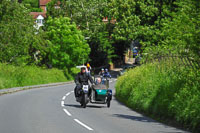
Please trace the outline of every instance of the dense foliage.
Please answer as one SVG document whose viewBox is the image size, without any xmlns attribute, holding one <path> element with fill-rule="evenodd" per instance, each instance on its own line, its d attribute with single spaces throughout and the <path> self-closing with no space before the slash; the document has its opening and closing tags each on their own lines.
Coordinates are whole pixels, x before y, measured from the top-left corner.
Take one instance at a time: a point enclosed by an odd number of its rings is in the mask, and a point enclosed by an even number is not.
<svg viewBox="0 0 200 133">
<path fill-rule="evenodd" d="M 197 132 L 200 131 L 199 127 L 200 121 L 200 107 L 199 103 L 200 99 L 200 73 L 197 71 L 192 69 L 185 66 L 179 66 L 179 64 L 171 61 L 173 60 L 169 60 L 166 62 L 159 63 L 157 62 L 143 65 L 127 72 L 123 76 L 119 78 L 116 87 L 116 94 L 117 98 L 133 109 L 143 112 L 158 119 L 165 120 L 174 120 L 180 123 L 186 127 L 192 129 Z"/>
<path fill-rule="evenodd" d="M 32 12 L 42 12 L 42 10 L 43 9 L 39 8 L 39 0 L 20 0 L 23 1 L 19 3 L 23 3 L 25 7 L 31 11 Z"/>
<path fill-rule="evenodd" d="M 36 39 L 35 32 L 35 28 L 33 27 L 34 23 L 32 18 L 29 14 L 28 10 L 22 5 L 18 3 L 15 1 L 11 3 L 10 1 L 4 0 L 0 2 L 0 62 L 5 62 L 17 64 L 26 64 L 30 62 L 31 62 L 31 58 L 33 54 L 34 53 L 30 52 L 30 47 L 34 47 L 34 44 Z"/>
<path fill-rule="evenodd" d="M 81 31 L 77 29 L 77 26 L 73 23 L 71 23 L 70 19 L 66 18 L 58 18 L 53 19 L 49 18 L 46 22 L 46 25 L 43 31 L 41 28 L 38 32 L 34 26 L 34 21 L 30 15 L 29 10 L 24 7 L 23 4 L 20 4 L 16 1 L 10 2 L 12 1 L 3 0 L 0 4 L 0 49 L 0 62 L 11 63 L 17 65 L 35 64 L 40 65 L 46 65 L 55 67 L 60 68 L 71 68 L 78 64 L 82 63 L 83 59 L 86 61 L 88 58 L 88 54 L 90 53 L 90 49 L 82 35 Z"/>
<path fill-rule="evenodd" d="M 83 35 L 91 49 L 90 57 L 92 64 L 98 65 L 107 64 L 117 59 L 122 59 L 123 56 L 126 49 L 130 47 L 130 42 L 137 40 L 142 46 L 142 50 L 146 53 L 157 53 L 161 54 L 164 52 L 168 51 L 180 54 L 183 54 L 194 57 L 197 61 L 199 58 L 199 53 L 200 49 L 199 45 L 200 39 L 198 35 L 200 31 L 200 15 L 200 2 L 195 0 L 165 0 L 167 1 L 159 0 L 160 1 L 154 0 L 150 1 L 144 0 L 81 0 L 78 1 L 74 0 L 52 0 L 47 7 L 47 16 L 53 18 L 62 16 L 71 18 L 70 22 L 75 22 L 79 30 L 81 30 Z M 34 30 L 29 22 L 32 20 L 28 20 L 27 13 L 28 12 L 23 5 L 20 5 L 15 2 L 12 4 L 4 0 L 1 7 L 2 11 L 1 15 L 3 18 L 1 21 L 2 25 L 7 21 L 6 16 L 14 16 L 11 14 L 11 7 L 17 7 L 14 14 L 22 17 L 10 17 L 10 25 L 14 25 L 15 21 L 19 21 L 22 25 L 25 21 L 25 25 L 21 27 L 26 27 L 25 32 L 30 34 L 25 34 L 28 39 L 28 35 L 33 38 L 28 41 L 33 41 L 35 37 L 32 36 L 33 31 L 28 30 Z M 27 0 L 21 2 L 26 5 L 28 4 L 32 8 L 38 7 L 38 2 Z M 7 36 L 6 33 L 10 35 L 13 30 L 6 30 L 10 26 L 0 26 L 7 32 L 0 35 Z M 106 18 L 109 19 L 105 22 L 101 21 Z M 14 29 L 21 26 L 17 24 Z M 10 40 L 4 38 L 5 41 L 10 42 Z M 20 45 L 22 45 L 27 42 L 23 41 Z M 55 5 L 61 7 L 56 9 Z M 16 41 L 23 40 L 15 38 Z M 7 12 L 3 10 L 7 7 Z M 39 35 L 40 39 L 44 38 Z M 24 32 L 24 30 L 20 30 L 20 32 Z M 10 59 L 6 59 L 7 63 Z M 15 43 L 19 45 L 19 42 Z M 42 58 L 46 60 L 46 57 Z M 22 12 L 22 10 L 27 12 Z M 13 58 L 16 58 L 12 55 Z M 6 15 L 2 13 L 6 13 Z M 122 58 L 115 58 L 120 57 Z"/>
<path fill-rule="evenodd" d="M 111 28 L 110 23 L 106 24 L 107 23 L 102 22 L 103 17 L 105 17 L 104 12 L 105 8 L 106 8 L 108 3 L 107 0 L 81 0 L 77 1 L 77 0 L 53 0 L 48 4 L 47 9 L 47 16 L 56 17 L 62 16 L 66 16 L 71 18 L 71 21 L 76 23 L 78 27 L 82 32 L 89 45 L 90 45 L 91 51 L 90 57 L 92 65 L 99 66 L 112 62 L 112 58 L 114 55 L 114 50 L 112 46 L 111 34 L 109 31 Z M 59 9 L 55 9 L 54 7 L 58 2 L 59 1 L 60 1 L 61 4 Z"/>
<path fill-rule="evenodd" d="M 53 17 L 62 16 L 66 16 L 70 17 L 72 21 L 76 23 L 81 30 L 83 31 L 83 35 L 88 39 L 88 42 L 91 48 L 91 52 L 90 57 L 95 64 L 103 59 L 104 63 L 112 62 L 113 57 L 119 56 L 117 57 L 123 56 L 126 49 L 130 47 L 131 42 L 136 40 L 139 41 L 142 46 L 142 51 L 149 53 L 161 53 L 167 51 L 194 56 L 195 58 L 199 58 L 199 36 L 197 36 L 200 30 L 199 26 L 200 2 L 195 0 L 154 0 L 150 1 L 144 0 L 91 0 L 81 0 L 77 2 L 76 0 L 61 0 L 60 9 L 55 9 L 54 6 L 59 0 L 52 0 L 48 6 L 48 15 Z M 97 51 L 99 53 L 104 53 L 109 56 L 103 58 L 100 56 L 94 59 L 93 57 Z M 106 45 L 108 50 L 100 50 L 101 45 Z M 105 41 L 98 41 L 99 39 L 107 40 L 108 43 L 100 44 Z M 103 18 L 106 18 L 107 16 L 108 20 L 106 23 L 102 22 Z M 105 34 L 104 36 L 99 38 L 99 34 Z M 114 19 L 117 23 L 112 23 Z"/>
<path fill-rule="evenodd" d="M 117 40 L 123 40 L 129 43 L 134 40 L 138 40 L 142 45 L 143 50 L 147 53 L 155 53 L 168 51 L 194 56 L 197 58 L 200 56 L 199 37 L 198 35 L 200 31 L 199 25 L 200 15 L 199 17 L 200 11 L 200 1 L 192 0 L 154 0 L 150 1 L 144 0 L 112 0 L 109 4 L 109 16 L 117 19 L 117 23 L 113 31 L 113 37 Z"/>
<path fill-rule="evenodd" d="M 49 51 L 48 55 L 50 64 L 51 64 L 55 67 L 60 68 L 71 68 L 82 63 L 83 61 L 88 59 L 88 55 L 90 51 L 89 45 L 87 44 L 82 35 L 80 30 L 78 30 L 75 24 L 70 22 L 70 19 L 66 17 L 61 17 L 59 18 L 53 18 L 55 19 L 49 18 L 46 22 L 46 26 L 47 26 L 46 30 L 45 30 L 48 37 L 48 46 L 50 50 Z"/>
</svg>

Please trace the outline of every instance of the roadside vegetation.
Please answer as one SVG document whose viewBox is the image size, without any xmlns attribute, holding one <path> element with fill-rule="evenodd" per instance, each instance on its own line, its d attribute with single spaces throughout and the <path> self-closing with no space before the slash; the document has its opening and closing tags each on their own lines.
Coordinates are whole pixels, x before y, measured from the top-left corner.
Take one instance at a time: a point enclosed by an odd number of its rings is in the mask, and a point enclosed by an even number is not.
<svg viewBox="0 0 200 133">
<path fill-rule="evenodd" d="M 34 85 L 43 84 L 53 83 L 60 82 L 64 82 L 72 80 L 74 76 L 74 74 L 76 74 L 78 70 L 76 68 L 72 68 L 70 73 L 66 70 L 60 70 L 55 68 L 51 69 L 47 69 L 35 66 L 17 66 L 2 64 L 0 64 L 0 89 L 10 88 L 14 87 L 18 87 Z"/>
<path fill-rule="evenodd" d="M 119 77 L 116 87 L 116 97 L 122 102 L 133 109 L 146 114 L 158 120 L 167 121 L 171 123 L 173 121 L 179 123 L 187 129 L 191 129 L 194 131 L 198 132 L 200 131 L 199 127 L 200 123 L 200 103 L 199 105 L 200 97 L 200 72 L 196 70 L 191 69 L 190 67 L 180 66 L 178 64 L 168 60 L 164 62 L 157 62 L 145 64 L 139 67 L 137 67 L 126 72 L 123 76 Z"/>
<path fill-rule="evenodd" d="M 200 79 L 200 70 L 199 65 L 194 69 L 185 65 L 179 66 L 179 60 L 177 60 L 177 56 L 189 58 L 198 63 L 200 62 L 200 36 L 198 35 L 200 32 L 200 2 L 195 0 L 176 0 L 172 1 L 170 0 L 162 1 L 128 0 L 113 0 L 110 5 L 113 9 L 109 12 L 117 17 L 117 24 L 114 28 L 113 33 L 113 38 L 126 42 L 130 40 L 138 40 L 141 46 L 140 53 L 142 57 L 142 61 L 144 64 L 136 68 L 125 73 L 125 75 L 119 78 L 116 87 L 116 95 L 118 99 L 133 109 L 144 113 L 157 119 L 174 121 L 195 132 L 199 132 L 200 118 L 200 108 L 199 104 L 200 98 L 200 87 L 199 83 Z M 154 59 L 157 57 L 167 56 L 173 55 L 175 61 L 169 60 L 158 62 Z"/>
<path fill-rule="evenodd" d="M 31 0 L 23 1 L 21 5 L 15 0 L 14 1 L 2 0 L 0 3 L 0 89 L 14 87 L 30 85 L 42 84 L 67 81 L 73 79 L 74 71 L 75 66 L 83 63 L 83 58 L 86 62 L 90 52 L 90 48 L 84 38 L 81 31 L 77 28 L 76 24 L 71 21 L 70 18 L 66 17 L 53 18 L 49 17 L 44 26 L 43 29 L 37 30 L 34 26 L 35 21 L 30 14 L 30 9 L 27 9 L 25 2 L 29 3 Z M 37 3 L 31 2 L 32 7 L 36 7 Z"/>
</svg>

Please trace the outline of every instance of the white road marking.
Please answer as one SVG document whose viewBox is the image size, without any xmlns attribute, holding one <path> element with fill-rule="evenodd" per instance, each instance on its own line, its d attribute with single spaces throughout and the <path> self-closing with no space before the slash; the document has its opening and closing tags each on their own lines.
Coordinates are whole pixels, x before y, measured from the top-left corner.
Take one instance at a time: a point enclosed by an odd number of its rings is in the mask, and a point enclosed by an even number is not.
<svg viewBox="0 0 200 133">
<path fill-rule="evenodd" d="M 72 94 L 74 91 L 71 91 Z"/>
<path fill-rule="evenodd" d="M 65 100 L 66 96 L 63 96 L 62 100 Z"/>
<path fill-rule="evenodd" d="M 66 96 L 70 95 L 70 93 L 69 91 L 66 95 Z"/>
<path fill-rule="evenodd" d="M 62 110 L 69 116 L 71 116 L 71 114 L 65 109 Z"/>
<path fill-rule="evenodd" d="M 75 121 L 84 127 L 91 131 L 93 130 L 93 129 L 81 122 L 77 119 L 74 119 Z"/>
<path fill-rule="evenodd" d="M 61 101 L 61 106 L 64 107 L 64 101 Z"/>
</svg>

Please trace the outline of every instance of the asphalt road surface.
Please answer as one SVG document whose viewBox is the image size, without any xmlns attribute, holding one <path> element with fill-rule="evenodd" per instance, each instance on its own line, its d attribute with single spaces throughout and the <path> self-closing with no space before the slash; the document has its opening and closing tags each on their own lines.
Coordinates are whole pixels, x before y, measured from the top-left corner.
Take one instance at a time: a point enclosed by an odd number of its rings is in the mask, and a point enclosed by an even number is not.
<svg viewBox="0 0 200 133">
<path fill-rule="evenodd" d="M 162 124 L 151 119 L 143 116 L 131 110 L 125 106 L 121 104 L 113 97 L 110 108 L 108 108 L 103 104 L 93 104 L 89 103 L 86 109 L 80 107 L 80 104 L 75 101 L 73 90 L 75 85 L 73 84 L 68 84 L 54 87 L 46 87 L 17 92 L 16 93 L 0 96 L 0 133 L 87 133 L 91 132 L 100 133 L 179 133 L 186 132 L 181 130 Z M 113 78 L 113 80 L 110 84 L 110 88 L 114 90 L 114 86 L 115 82 Z"/>
</svg>

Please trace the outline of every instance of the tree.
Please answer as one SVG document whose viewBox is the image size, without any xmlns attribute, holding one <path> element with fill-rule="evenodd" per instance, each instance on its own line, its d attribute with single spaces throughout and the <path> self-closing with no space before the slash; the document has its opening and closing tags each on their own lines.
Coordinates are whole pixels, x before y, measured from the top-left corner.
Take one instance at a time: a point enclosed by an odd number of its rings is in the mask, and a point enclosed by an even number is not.
<svg viewBox="0 0 200 133">
<path fill-rule="evenodd" d="M 43 9 L 39 8 L 39 0 L 18 0 L 20 3 L 25 4 L 23 5 L 27 8 L 32 12 L 42 12 L 42 10 Z"/>
<path fill-rule="evenodd" d="M 115 56 L 114 53 L 114 49 L 112 45 L 113 43 L 111 39 L 109 38 L 109 34 L 106 30 L 106 25 L 102 25 L 102 27 L 99 27 L 98 32 L 97 32 L 92 36 L 91 37 L 88 41 L 89 41 L 90 47 L 92 51 L 90 54 L 90 57 L 92 61 L 92 65 L 99 66 L 106 65 L 112 62 L 112 58 Z"/>
<path fill-rule="evenodd" d="M 54 6 L 58 3 L 58 0 L 53 0 L 48 4 L 47 9 L 47 16 L 56 17 L 62 16 L 66 16 L 71 18 L 71 21 L 76 23 L 78 27 L 82 32 L 90 46 L 91 50 L 90 59 L 92 59 L 92 65 L 96 65 L 100 64 L 101 65 L 103 64 L 110 63 L 113 56 L 113 52 L 112 42 L 110 38 L 112 25 L 110 23 L 106 24 L 102 22 L 103 16 L 104 18 L 106 14 L 107 0 L 60 0 L 60 8 L 56 10 Z M 102 55 L 103 56 L 93 56 L 97 54 L 98 53 Z M 105 47 L 107 48 L 102 48 Z M 93 58 L 96 57 L 98 58 Z"/>
<path fill-rule="evenodd" d="M 161 33 L 161 37 L 164 38 L 162 42 L 160 42 L 160 45 L 164 45 L 162 46 L 165 47 L 169 48 L 174 51 L 179 53 L 197 57 L 198 59 L 200 56 L 199 50 L 200 52 L 199 42 L 200 38 L 198 34 L 200 33 L 200 27 L 199 29 L 200 23 L 199 24 L 200 16 L 200 9 L 199 7 L 200 3 L 199 1 L 191 0 L 181 0 L 183 1 L 178 1 L 175 3 L 177 6 L 177 12 L 173 12 L 171 16 L 172 16 L 172 20 L 167 19 L 163 20 L 162 24 Z"/>
<path fill-rule="evenodd" d="M 89 46 L 86 42 L 80 30 L 78 30 L 75 23 L 71 23 L 70 19 L 66 17 L 52 18 L 50 16 L 46 22 L 46 31 L 45 31 L 48 37 L 48 41 L 47 39 L 49 50 L 48 56 L 49 60 L 49 63 L 58 68 L 71 68 L 77 65 L 83 64 L 83 60 L 87 61 L 90 50 Z"/>
<path fill-rule="evenodd" d="M 34 22 L 32 18 L 29 14 L 29 11 L 21 4 L 20 4 L 16 1 L 12 1 L 3 0 L 0 4 L 0 62 L 5 62 L 17 64 L 26 64 L 34 61 L 31 60 L 34 53 L 29 53 L 30 49 L 35 41 L 35 33 Z"/>
<path fill-rule="evenodd" d="M 108 10 L 109 16 L 112 16 L 118 20 L 114 28 L 112 36 L 116 41 L 123 41 L 123 43 L 117 45 L 123 45 L 118 48 L 128 47 L 132 40 L 138 40 L 142 45 L 145 52 L 150 53 L 154 52 L 156 53 L 160 53 L 168 51 L 179 53 L 184 53 L 188 55 L 197 56 L 199 57 L 199 35 L 198 37 L 199 31 L 199 1 L 191 0 L 182 0 L 184 1 L 178 0 L 154 0 L 150 1 L 144 0 L 113 0 L 109 3 Z M 184 52 L 188 50 L 190 52 Z"/>
<path fill-rule="evenodd" d="M 21 2 L 19 3 L 23 3 L 25 5 L 30 5 L 30 8 L 39 8 L 38 4 L 39 6 L 39 0 L 21 0 Z M 19 1 L 20 1 L 20 0 L 19 0 Z"/>
</svg>

